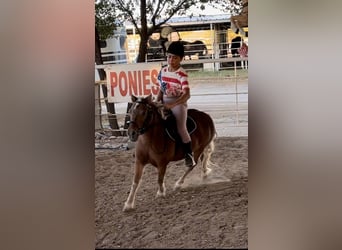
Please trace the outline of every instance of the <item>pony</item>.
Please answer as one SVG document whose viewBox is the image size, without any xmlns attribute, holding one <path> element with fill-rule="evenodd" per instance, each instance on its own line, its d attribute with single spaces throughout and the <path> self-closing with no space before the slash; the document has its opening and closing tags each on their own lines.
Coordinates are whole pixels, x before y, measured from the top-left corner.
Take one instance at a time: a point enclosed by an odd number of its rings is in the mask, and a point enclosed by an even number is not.
<svg viewBox="0 0 342 250">
<path fill-rule="evenodd" d="M 236 37 L 232 39 L 231 46 L 231 51 L 232 57 L 245 57 L 244 55 L 240 53 L 241 51 L 241 49 L 245 49 L 246 44 L 244 42 L 241 36 L 236 36 Z M 248 65 L 248 61 L 246 60 L 240 60 L 242 61 L 238 61 L 236 65 L 239 67 L 244 68 L 242 69 L 247 69 Z M 247 48 L 248 50 L 248 47 Z"/>
<path fill-rule="evenodd" d="M 151 94 L 146 97 L 141 97 L 131 96 L 132 106 L 129 112 L 130 119 L 129 123 L 128 132 L 129 139 L 133 142 L 136 142 L 135 149 L 135 168 L 132 185 L 127 199 L 124 205 L 123 211 L 128 211 L 135 208 L 135 197 L 138 189 L 145 165 L 149 163 L 157 169 L 158 175 L 158 189 L 156 197 L 165 197 L 166 191 L 164 180 L 164 176 L 166 172 L 167 166 L 171 161 L 176 161 L 184 159 L 184 154 L 183 147 L 178 146 L 177 141 L 170 138 L 166 130 L 166 124 L 170 124 L 169 120 L 165 117 L 161 103 L 154 102 Z M 200 160 L 202 164 L 202 178 L 207 177 L 211 170 L 208 166 L 210 162 L 211 155 L 214 151 L 214 140 L 216 136 L 216 130 L 212 118 L 204 112 L 194 109 L 188 109 L 188 122 L 190 117 L 192 118 L 196 127 L 190 135 L 191 137 L 196 166 Z M 191 172 L 193 168 L 183 167 L 188 169 L 186 169 L 185 173 L 179 178 L 175 184 L 174 189 L 179 189 L 184 182 L 185 177 Z"/>
<path fill-rule="evenodd" d="M 240 46 L 241 48 L 242 41 L 242 37 L 240 36 L 236 36 L 236 37 L 232 39 L 231 44 L 231 51 L 232 57 L 238 57 L 240 56 L 239 51 Z"/>
<path fill-rule="evenodd" d="M 193 42 L 183 41 L 181 41 L 184 47 L 184 56 L 188 56 L 191 61 L 191 55 L 196 55 L 197 53 L 199 58 L 204 58 L 208 53 L 208 51 L 206 45 L 201 41 L 197 40 Z"/>
<path fill-rule="evenodd" d="M 158 39 L 149 38 L 147 45 L 147 60 L 150 61 L 159 61 L 166 60 L 166 54 L 167 48 L 171 42 L 167 39 L 162 37 Z M 199 58 L 204 58 L 208 53 L 208 51 L 206 45 L 201 41 L 197 40 L 193 42 L 191 42 L 180 40 L 184 47 L 184 56 L 188 56 L 191 61 L 191 55 L 198 55 Z"/>
<path fill-rule="evenodd" d="M 163 38 L 156 39 L 150 38 L 149 39 L 147 45 L 147 61 L 161 61 L 166 60 L 166 49 L 165 44 L 167 41 L 167 39 Z"/>
</svg>

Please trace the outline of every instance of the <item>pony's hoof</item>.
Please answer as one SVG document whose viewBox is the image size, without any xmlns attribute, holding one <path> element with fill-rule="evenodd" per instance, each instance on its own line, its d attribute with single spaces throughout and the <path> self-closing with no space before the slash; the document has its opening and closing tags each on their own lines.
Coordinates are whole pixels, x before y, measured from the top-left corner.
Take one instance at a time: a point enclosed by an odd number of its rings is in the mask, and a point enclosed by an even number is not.
<svg viewBox="0 0 342 250">
<path fill-rule="evenodd" d="M 166 196 L 166 192 L 164 192 L 166 191 L 162 192 L 158 190 L 156 196 L 156 198 L 160 198 L 160 197 L 164 198 Z"/>
<path fill-rule="evenodd" d="M 130 204 L 125 203 L 123 210 L 123 212 L 126 212 L 134 210 L 134 206 Z"/>
<path fill-rule="evenodd" d="M 204 172 L 202 178 L 205 179 L 209 176 L 212 171 L 212 169 L 208 168 L 207 167 L 205 174 Z"/>
<path fill-rule="evenodd" d="M 176 182 L 174 186 L 174 190 L 177 191 L 175 190 L 180 190 L 182 185 L 183 184 L 181 184 L 178 182 Z"/>
</svg>

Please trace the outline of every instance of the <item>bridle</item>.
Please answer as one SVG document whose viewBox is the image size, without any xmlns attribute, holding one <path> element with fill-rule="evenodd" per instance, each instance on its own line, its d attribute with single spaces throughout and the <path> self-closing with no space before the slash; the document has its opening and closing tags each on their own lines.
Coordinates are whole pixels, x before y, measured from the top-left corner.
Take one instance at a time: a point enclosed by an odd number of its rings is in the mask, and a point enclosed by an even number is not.
<svg viewBox="0 0 342 250">
<path fill-rule="evenodd" d="M 130 121 L 127 123 L 131 124 L 135 124 L 138 127 L 137 131 L 139 135 L 144 134 L 148 129 L 153 117 L 152 106 L 146 102 L 140 101 L 139 100 L 135 102 L 138 104 L 142 104 L 146 106 L 147 108 L 147 110 L 146 110 L 142 126 L 140 128 L 138 125 L 136 122 L 137 121 Z M 135 109 L 135 105 L 133 105 L 132 108 L 131 113 L 133 113 Z"/>
</svg>

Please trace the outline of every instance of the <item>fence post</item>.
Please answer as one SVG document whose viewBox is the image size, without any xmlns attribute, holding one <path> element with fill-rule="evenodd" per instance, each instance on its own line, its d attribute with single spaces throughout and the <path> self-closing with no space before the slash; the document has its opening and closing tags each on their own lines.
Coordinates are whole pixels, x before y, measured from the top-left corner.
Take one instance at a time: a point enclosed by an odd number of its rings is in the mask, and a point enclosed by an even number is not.
<svg viewBox="0 0 342 250">
<path fill-rule="evenodd" d="M 101 97 L 100 93 L 101 89 L 101 85 L 99 83 L 95 83 L 95 130 L 103 130 L 102 118 L 101 105 Z"/>
</svg>

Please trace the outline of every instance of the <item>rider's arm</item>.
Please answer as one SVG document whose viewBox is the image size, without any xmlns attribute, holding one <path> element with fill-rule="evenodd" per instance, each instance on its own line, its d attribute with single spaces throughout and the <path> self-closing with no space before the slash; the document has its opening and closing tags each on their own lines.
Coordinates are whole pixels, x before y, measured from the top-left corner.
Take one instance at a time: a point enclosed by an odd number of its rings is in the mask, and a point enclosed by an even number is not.
<svg viewBox="0 0 342 250">
<path fill-rule="evenodd" d="M 190 90 L 189 88 L 185 88 L 184 90 L 183 88 L 182 94 L 174 101 L 176 102 L 165 104 L 164 103 L 164 107 L 168 109 L 172 109 L 174 106 L 184 103 L 188 102 L 187 101 L 190 97 Z"/>
</svg>

